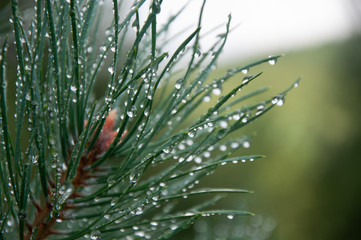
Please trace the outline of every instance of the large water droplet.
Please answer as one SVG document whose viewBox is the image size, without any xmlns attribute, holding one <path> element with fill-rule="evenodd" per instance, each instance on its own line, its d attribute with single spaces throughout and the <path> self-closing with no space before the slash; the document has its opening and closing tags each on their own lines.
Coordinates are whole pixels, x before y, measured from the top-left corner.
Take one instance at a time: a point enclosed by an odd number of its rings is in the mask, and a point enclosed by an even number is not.
<svg viewBox="0 0 361 240">
<path fill-rule="evenodd" d="M 172 149 L 171 147 L 166 147 L 168 148 L 164 148 L 163 151 L 165 153 L 169 153 L 173 150 Z"/>
<path fill-rule="evenodd" d="M 245 148 L 249 148 L 250 147 L 250 143 L 247 141 L 246 141 L 242 143 L 242 146 Z"/>
<path fill-rule="evenodd" d="M 96 230 L 97 231 L 92 231 L 90 235 L 90 239 L 95 240 L 101 239 L 100 238 L 101 234 L 100 231 Z"/>
<path fill-rule="evenodd" d="M 35 164 L 36 164 L 38 160 L 38 156 L 33 156 L 32 159 L 32 163 Z"/>
<path fill-rule="evenodd" d="M 107 69 L 110 74 L 113 74 L 114 72 L 114 71 L 113 67 L 110 67 Z"/>
<path fill-rule="evenodd" d="M 258 115 L 262 113 L 265 107 L 262 103 L 261 105 L 259 105 L 257 106 L 255 115 Z"/>
<path fill-rule="evenodd" d="M 214 88 L 213 90 L 212 88 L 212 92 L 214 95 L 218 95 L 217 96 L 221 94 L 221 89 L 219 88 Z"/>
<path fill-rule="evenodd" d="M 277 59 L 271 59 L 267 62 L 271 65 L 275 65 L 277 61 Z"/>
<path fill-rule="evenodd" d="M 195 130 L 191 130 L 188 132 L 188 136 L 193 138 L 194 136 L 195 138 L 196 132 Z"/>
<path fill-rule="evenodd" d="M 194 159 L 195 163 L 200 164 L 202 163 L 202 158 L 201 157 L 197 157 Z"/>
<path fill-rule="evenodd" d="M 171 231 L 172 230 L 176 230 L 178 226 L 173 224 L 173 225 L 170 226 Z"/>
<path fill-rule="evenodd" d="M 210 96 L 205 96 L 203 99 L 204 102 L 210 102 L 211 99 Z"/>
<path fill-rule="evenodd" d="M 116 204 L 117 200 L 117 198 L 116 200 L 115 198 L 111 200 L 110 205 L 113 206 Z"/>
<path fill-rule="evenodd" d="M 276 105 L 278 106 L 282 106 L 284 104 L 285 100 L 286 99 L 283 98 L 279 99 Z"/>
<path fill-rule="evenodd" d="M 197 48 L 196 51 L 195 55 L 196 57 L 200 57 L 202 53 L 201 52 L 200 48 Z"/>
<path fill-rule="evenodd" d="M 242 80 L 242 84 L 245 84 L 249 82 L 252 77 L 253 76 L 245 76 Z"/>
<path fill-rule="evenodd" d="M 135 213 L 136 215 L 140 215 L 143 214 L 143 209 L 140 207 L 138 207 Z"/>
<path fill-rule="evenodd" d="M 127 111 L 127 115 L 131 118 L 134 117 L 134 113 L 131 111 Z"/>
<path fill-rule="evenodd" d="M 231 148 L 234 149 L 238 148 L 239 147 L 239 143 L 237 142 L 232 142 L 231 144 Z"/>
<path fill-rule="evenodd" d="M 182 81 L 180 80 L 178 80 L 175 84 L 175 88 L 178 89 L 180 89 L 182 85 Z"/>
<path fill-rule="evenodd" d="M 76 92 L 77 88 L 73 85 L 71 87 L 71 91 L 74 92 Z"/>
<path fill-rule="evenodd" d="M 225 145 L 220 145 L 220 148 L 219 146 L 220 151 L 224 151 L 223 152 L 227 150 L 227 146 Z"/>
<path fill-rule="evenodd" d="M 220 127 L 225 129 L 226 128 L 228 127 L 228 123 L 225 121 L 220 121 L 219 123 Z"/>
<path fill-rule="evenodd" d="M 135 232 L 135 235 L 139 237 L 144 237 L 145 236 L 145 232 L 143 231 L 139 231 Z"/>
<path fill-rule="evenodd" d="M 277 103 L 279 100 L 277 96 L 275 97 L 273 97 L 271 102 L 273 103 L 271 104 L 277 104 Z"/>
</svg>

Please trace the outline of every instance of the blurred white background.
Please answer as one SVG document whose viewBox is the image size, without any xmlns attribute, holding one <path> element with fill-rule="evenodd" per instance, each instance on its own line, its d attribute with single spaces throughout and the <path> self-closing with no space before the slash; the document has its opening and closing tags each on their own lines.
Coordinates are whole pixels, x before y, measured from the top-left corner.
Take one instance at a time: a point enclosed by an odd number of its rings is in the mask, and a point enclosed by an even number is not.
<svg viewBox="0 0 361 240">
<path fill-rule="evenodd" d="M 342 40 L 350 36 L 352 29 L 352 11 L 350 1 L 344 0 L 296 0 L 292 1 L 286 0 L 225 0 L 221 1 L 215 0 L 208 0 L 206 4 L 202 26 L 202 31 L 205 32 L 227 21 L 228 14 L 231 13 L 233 30 L 226 45 L 224 52 L 220 59 L 226 63 L 251 57 L 286 53 L 291 50 L 304 47 L 323 44 L 332 41 Z M 197 25 L 199 10 L 203 0 L 179 0 L 177 1 L 165 0 L 162 7 L 162 14 L 159 15 L 159 22 L 163 22 L 167 21 L 168 17 L 175 13 L 186 4 L 189 4 L 184 11 L 182 16 L 172 28 L 171 32 L 175 33 L 187 26 Z M 214 38 L 209 41 L 203 41 L 203 45 L 207 42 L 214 43 Z M 217 33 L 224 31 L 222 26 Z"/>
</svg>

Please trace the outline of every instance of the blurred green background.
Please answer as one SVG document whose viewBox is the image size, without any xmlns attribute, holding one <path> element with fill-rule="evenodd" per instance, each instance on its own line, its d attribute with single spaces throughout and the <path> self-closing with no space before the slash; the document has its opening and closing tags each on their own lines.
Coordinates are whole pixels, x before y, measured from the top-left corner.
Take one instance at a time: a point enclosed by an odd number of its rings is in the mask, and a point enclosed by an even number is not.
<svg viewBox="0 0 361 240">
<path fill-rule="evenodd" d="M 242 130 L 239 134 L 255 133 L 250 148 L 241 150 L 239 154 L 262 154 L 268 157 L 251 163 L 224 166 L 218 169 L 216 173 L 203 180 L 200 185 L 220 187 L 236 187 L 254 190 L 255 194 L 239 197 L 230 197 L 221 202 L 225 208 L 231 206 L 252 211 L 263 218 L 232 220 L 232 224 L 225 219 L 220 227 L 224 230 L 227 224 L 237 226 L 237 221 L 244 221 L 256 227 L 267 221 L 272 231 L 271 235 L 262 235 L 249 232 L 249 239 L 267 239 L 296 240 L 313 239 L 322 240 L 361 239 L 361 232 L 359 228 L 361 221 L 361 161 L 360 157 L 361 141 L 361 109 L 359 105 L 361 98 L 361 36 L 355 33 L 354 36 L 344 41 L 287 53 L 275 66 L 264 65 L 260 68 L 251 71 L 263 70 L 264 74 L 255 84 L 251 84 L 253 89 L 262 86 L 270 86 L 270 96 L 284 89 L 294 82 L 298 76 L 303 76 L 300 85 L 287 96 L 284 106 L 274 109 L 263 117 Z M 176 239 L 189 239 L 192 234 L 197 239 L 208 239 L 205 231 L 216 231 L 210 221 L 208 228 L 203 220 L 188 231 L 178 235 Z M 218 75 L 233 66 L 221 66 L 215 74 Z M 238 66 L 251 61 L 233 63 Z M 233 232 L 226 233 L 232 239 Z"/>
</svg>

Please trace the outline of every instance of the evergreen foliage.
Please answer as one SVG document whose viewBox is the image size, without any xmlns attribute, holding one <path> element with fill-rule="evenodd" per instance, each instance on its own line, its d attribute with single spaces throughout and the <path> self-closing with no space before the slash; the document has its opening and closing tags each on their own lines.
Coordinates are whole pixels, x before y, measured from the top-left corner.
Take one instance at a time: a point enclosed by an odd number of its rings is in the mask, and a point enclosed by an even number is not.
<svg viewBox="0 0 361 240">
<path fill-rule="evenodd" d="M 180 13 L 170 18 L 166 25 L 158 27 L 157 16 L 161 11 L 162 0 L 155 0 L 150 3 L 149 14 L 141 24 L 139 9 L 149 7 L 147 0 L 136 0 L 124 18 L 120 18 L 121 1 L 113 0 L 113 20 L 106 32 L 102 44 L 98 45 L 99 20 L 102 15 L 103 2 L 94 0 L 36 1 L 35 15 L 26 29 L 16 0 L 11 0 L 13 35 L 8 37 L 15 40 L 17 58 L 17 75 L 15 84 L 6 79 L 8 39 L 1 39 L 0 78 L 1 133 L 0 164 L 1 191 L 0 212 L 0 239 L 76 239 L 81 238 L 100 239 L 167 239 L 191 225 L 199 218 L 214 215 L 224 215 L 231 218 L 235 215 L 251 215 L 248 211 L 212 209 L 212 204 L 227 194 L 245 194 L 251 191 L 240 189 L 194 188 L 201 178 L 213 172 L 218 166 L 230 163 L 252 161 L 264 157 L 260 155 L 236 156 L 231 154 L 240 147 L 249 145 L 250 135 L 231 139 L 226 137 L 260 117 L 275 106 L 283 104 L 286 95 L 298 82 L 276 96 L 253 105 L 241 105 L 243 101 L 263 93 L 264 88 L 245 95 L 240 90 L 262 74 L 246 75 L 250 68 L 268 62 L 273 65 L 280 56 L 272 56 L 242 67 L 231 69 L 218 79 L 210 80 L 209 77 L 228 38 L 231 18 L 212 47 L 204 52 L 200 52 L 202 17 L 205 0 L 200 11 L 198 25 L 193 31 L 176 49 L 168 53 L 163 51 L 169 26 Z M 201 194 L 215 195 L 205 202 L 180 211 L 176 208 L 178 200 Z M 94 97 L 95 80 L 100 79 L 103 68 L 107 70 L 107 89 L 101 100 Z M 184 124 L 195 111 L 199 112 L 211 95 L 218 98 L 217 102 L 189 125 Z M 5 94 L 9 85 L 16 85 L 15 116 L 8 115 L 10 104 Z M 221 92 L 222 86 L 231 77 L 246 74 L 235 88 L 228 92 Z M 125 47 L 125 40 L 132 30 L 136 35 L 130 48 Z M 184 58 L 188 58 L 186 68 L 181 68 L 179 61 Z M 120 61 L 121 53 L 128 50 L 124 62 Z M 10 120 L 15 122 L 15 129 L 9 127 Z"/>
</svg>

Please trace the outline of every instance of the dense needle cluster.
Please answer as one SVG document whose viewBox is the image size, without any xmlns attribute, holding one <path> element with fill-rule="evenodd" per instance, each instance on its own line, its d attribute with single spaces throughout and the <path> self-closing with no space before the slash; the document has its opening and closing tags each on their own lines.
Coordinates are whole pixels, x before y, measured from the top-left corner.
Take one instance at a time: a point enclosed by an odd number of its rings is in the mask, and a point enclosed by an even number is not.
<svg viewBox="0 0 361 240">
<path fill-rule="evenodd" d="M 223 76 L 215 79 L 210 77 L 227 40 L 230 28 L 231 16 L 222 31 L 216 33 L 215 42 L 209 49 L 202 49 L 202 16 L 206 0 L 201 7 L 197 26 L 188 33 L 178 47 L 169 52 L 164 52 L 164 46 L 176 36 L 168 36 L 168 30 L 175 20 L 182 17 L 181 11 L 173 16 L 162 26 L 157 25 L 157 17 L 161 12 L 162 1 L 135 0 L 125 16 L 120 17 L 121 1 L 113 0 L 113 21 L 105 31 L 105 39 L 98 39 L 103 27 L 98 24 L 103 13 L 103 1 L 87 0 L 36 1 L 33 18 L 28 29 L 23 22 L 17 0 L 11 0 L 14 47 L 17 55 L 16 77 L 5 75 L 5 69 L 9 67 L 7 55 L 9 40 L 1 37 L 0 68 L 0 110 L 1 115 L 0 128 L 0 190 L 2 198 L 0 208 L 0 239 L 169 239 L 201 218 L 220 215 L 229 220 L 236 221 L 238 215 L 253 215 L 246 211 L 235 209 L 218 209 L 216 203 L 222 198 L 231 194 L 242 194 L 251 192 L 243 189 L 223 188 L 202 188 L 196 187 L 202 178 L 214 172 L 216 168 L 227 164 L 246 163 L 264 157 L 260 155 L 239 156 L 234 152 L 250 146 L 251 136 L 241 134 L 241 129 L 274 107 L 283 105 L 286 93 L 298 85 L 298 81 L 285 90 L 260 102 L 252 102 L 252 97 L 265 92 L 265 88 L 244 93 L 243 89 L 254 80 L 261 76 L 261 72 L 254 72 L 253 67 L 266 63 L 274 65 L 281 55 L 273 56 L 225 72 Z M 94 93 L 97 80 L 107 81 L 107 88 L 103 97 L 96 100 Z M 5 94 L 9 88 L 15 88 L 15 115 L 9 116 L 11 99 Z M 207 194 L 204 202 L 194 202 L 185 206 L 182 202 Z M 150 9 L 146 16 L 141 16 L 140 8 Z M 132 43 L 129 48 L 124 39 L 131 39 Z M 181 65 L 180 59 L 187 59 L 187 65 Z M 237 131 L 237 138 L 228 136 Z"/>
</svg>

